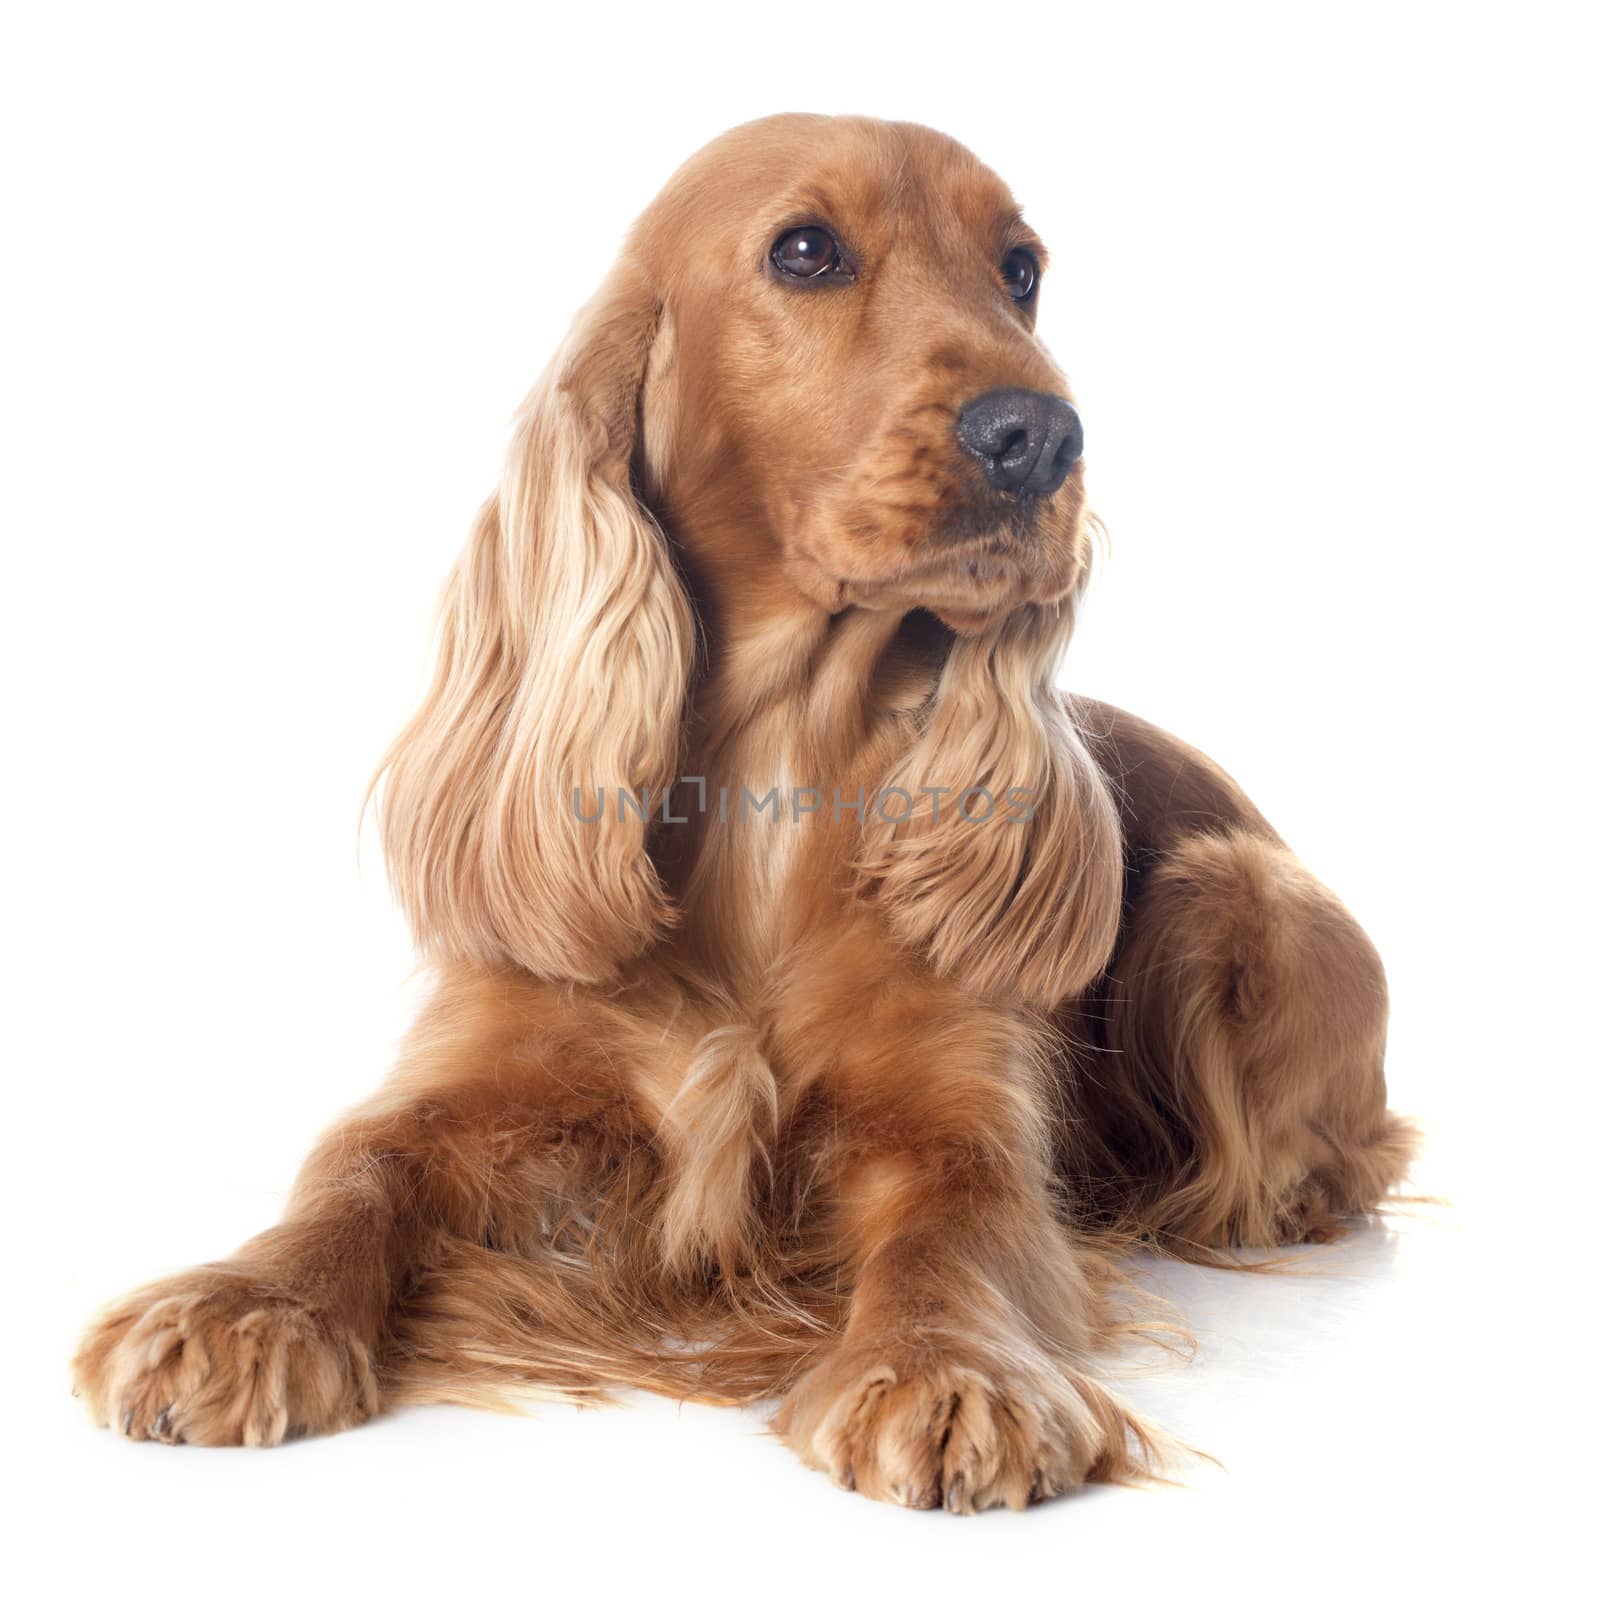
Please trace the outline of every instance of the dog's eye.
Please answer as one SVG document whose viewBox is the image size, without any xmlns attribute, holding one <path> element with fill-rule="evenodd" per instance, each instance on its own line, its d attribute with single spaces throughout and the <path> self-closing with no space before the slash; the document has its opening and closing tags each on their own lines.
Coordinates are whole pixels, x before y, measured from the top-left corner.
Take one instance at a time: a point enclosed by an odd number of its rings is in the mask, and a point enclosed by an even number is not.
<svg viewBox="0 0 1600 1600">
<path fill-rule="evenodd" d="M 1001 276 L 1012 298 L 1020 302 L 1028 300 L 1032 296 L 1038 281 L 1039 269 L 1037 260 L 1029 250 L 1018 248 L 1008 252 L 1001 265 Z"/>
<path fill-rule="evenodd" d="M 836 240 L 827 230 L 813 225 L 790 230 L 779 237 L 772 249 L 771 258 L 778 270 L 788 276 L 804 279 L 817 278 L 827 273 L 846 271 L 843 255 Z"/>
</svg>

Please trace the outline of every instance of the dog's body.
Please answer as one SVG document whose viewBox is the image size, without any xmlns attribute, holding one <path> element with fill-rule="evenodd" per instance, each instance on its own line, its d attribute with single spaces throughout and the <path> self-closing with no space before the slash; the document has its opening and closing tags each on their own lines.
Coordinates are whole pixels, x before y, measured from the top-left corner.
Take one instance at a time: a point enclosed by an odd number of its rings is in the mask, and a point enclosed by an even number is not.
<svg viewBox="0 0 1600 1600">
<path fill-rule="evenodd" d="M 505 477 L 452 581 L 434 690 L 387 761 L 382 812 L 392 875 L 439 979 L 391 1083 L 325 1139 L 304 1170 L 284 1221 L 226 1262 L 144 1290 L 101 1318 L 76 1360 L 91 1409 L 133 1437 L 257 1443 L 346 1426 L 399 1399 L 468 1396 L 515 1378 L 582 1395 L 629 1382 L 708 1399 L 783 1396 L 777 1424 L 803 1457 L 870 1495 L 966 1510 L 1134 1472 L 1143 1430 L 1093 1376 L 1095 1354 L 1118 1323 L 1107 1242 L 1143 1237 L 1182 1251 L 1326 1238 L 1338 1215 L 1372 1208 L 1404 1171 L 1410 1136 L 1385 1110 L 1383 971 L 1367 939 L 1218 768 L 1155 728 L 1052 686 L 1088 564 L 1076 415 L 1031 325 L 1041 248 L 1000 183 L 960 147 L 922 128 L 849 119 L 778 118 L 734 131 L 689 162 L 650 210 L 520 420 Z"/>
</svg>

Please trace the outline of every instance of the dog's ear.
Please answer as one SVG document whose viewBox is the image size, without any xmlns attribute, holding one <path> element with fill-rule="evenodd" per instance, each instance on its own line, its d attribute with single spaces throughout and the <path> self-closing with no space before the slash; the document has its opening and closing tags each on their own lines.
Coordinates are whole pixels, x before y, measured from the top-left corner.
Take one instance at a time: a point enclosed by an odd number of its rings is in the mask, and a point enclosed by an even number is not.
<svg viewBox="0 0 1600 1600">
<path fill-rule="evenodd" d="M 883 785 L 882 793 L 905 795 L 904 817 L 869 808 L 857 867 L 900 942 L 922 953 L 934 970 L 959 976 L 970 989 L 1049 1010 L 1086 988 L 1108 964 L 1117 935 L 1122 897 L 1122 832 L 1112 794 L 1056 687 L 1057 669 L 1071 630 L 1079 588 L 1057 608 L 1024 607 L 989 633 L 955 640 L 922 730 Z M 966 805 L 987 821 L 965 821 L 961 805 L 968 785 L 975 795 Z M 985 813 L 983 794 L 993 797 L 993 812 Z"/>
<path fill-rule="evenodd" d="M 499 491 L 485 506 L 445 592 L 436 672 L 425 702 L 387 755 L 379 776 L 381 831 L 391 879 L 422 949 L 445 958 L 515 964 L 549 980 L 601 981 L 656 939 L 675 914 L 647 852 L 648 816 L 675 775 L 693 648 L 693 617 L 661 530 L 637 497 L 634 474 L 644 376 L 663 313 L 642 268 L 625 256 L 578 318 L 564 345 L 518 415 Z M 620 805 L 618 790 L 651 796 L 644 807 Z M 664 402 L 651 396 L 652 428 Z"/>
</svg>

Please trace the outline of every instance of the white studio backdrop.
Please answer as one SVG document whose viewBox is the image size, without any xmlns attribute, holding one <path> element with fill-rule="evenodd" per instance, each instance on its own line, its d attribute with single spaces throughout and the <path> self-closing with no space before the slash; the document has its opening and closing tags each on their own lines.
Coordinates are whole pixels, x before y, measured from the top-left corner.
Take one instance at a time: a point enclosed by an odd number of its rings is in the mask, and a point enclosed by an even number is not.
<svg viewBox="0 0 1600 1600">
<path fill-rule="evenodd" d="M 1588 1398 L 1582 1343 L 1559 1356 L 1553 1391 L 1527 1399 L 1530 1362 L 1546 1357 L 1592 1105 L 1593 57 L 1580 7 L 662 6 L 649 9 L 13 6 L 1 23 L 8 1361 L 26 1400 L 9 1467 L 28 1488 L 20 1561 L 197 1593 L 186 1565 L 249 1544 L 356 1578 L 522 1575 L 545 1581 L 512 1535 L 558 1534 L 565 1583 L 608 1590 L 582 1560 L 603 1530 L 610 1561 L 657 1549 L 710 1593 L 794 1584 L 808 1576 L 788 1559 L 706 1575 L 688 1557 L 721 1546 L 753 1561 L 822 1542 L 818 1577 L 1134 1574 L 1182 1546 L 1260 1594 L 1344 1573 L 1365 1517 L 1388 1568 L 1466 1560 L 1500 1506 L 1503 1537 L 1554 1515 Z M 270 1221 L 314 1133 L 384 1072 L 414 1002 L 405 934 L 369 837 L 357 856 L 365 782 L 421 686 L 437 588 L 493 478 L 511 413 L 633 219 L 679 160 L 732 123 L 777 110 L 861 111 L 931 123 L 968 143 L 1009 181 L 1051 249 L 1040 331 L 1070 374 L 1085 421 L 1091 494 L 1111 529 L 1068 672 L 1214 754 L 1346 900 L 1387 957 L 1394 996 L 1391 1099 L 1433 1132 L 1424 1181 L 1453 1201 L 1405 1236 L 1403 1271 L 1328 1285 L 1230 1284 L 1179 1277 L 1221 1390 L 1201 1370 L 1169 1402 L 1232 1477 L 1192 1493 L 1099 1494 L 1042 1517 L 991 1518 L 969 1540 L 836 1494 L 723 1413 L 541 1417 L 528 1425 L 444 1413 L 285 1453 L 286 1466 L 132 1449 L 92 1432 L 64 1394 L 77 1325 L 100 1298 L 215 1255 Z M 1241 1319 L 1282 1355 L 1282 1389 L 1253 1391 Z M 159 1545 L 168 1565 L 124 1567 L 130 1540 Z"/>
</svg>

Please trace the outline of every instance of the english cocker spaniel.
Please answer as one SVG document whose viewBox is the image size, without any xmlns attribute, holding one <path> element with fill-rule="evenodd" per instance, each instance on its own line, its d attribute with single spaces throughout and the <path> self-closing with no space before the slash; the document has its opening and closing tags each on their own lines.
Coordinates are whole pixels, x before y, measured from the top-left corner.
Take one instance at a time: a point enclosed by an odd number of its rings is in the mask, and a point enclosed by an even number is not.
<svg viewBox="0 0 1600 1600">
<path fill-rule="evenodd" d="M 502 477 L 448 583 L 432 689 L 384 761 L 378 803 L 391 879 L 437 980 L 391 1080 L 315 1148 L 280 1223 L 223 1260 L 140 1290 L 102 1314 L 76 1354 L 76 1381 L 95 1417 L 135 1440 L 252 1445 L 344 1428 L 407 1400 L 485 1398 L 517 1382 L 584 1398 L 624 1385 L 725 1402 L 776 1398 L 775 1427 L 805 1461 L 870 1497 L 964 1512 L 1144 1472 L 1159 1440 L 1095 1375 L 1106 1345 L 1131 1318 L 1117 1257 L 1136 1241 L 1196 1257 L 1331 1236 L 1338 1217 L 1374 1208 L 1407 1168 L 1411 1129 L 1385 1110 L 1385 975 L 1365 934 L 1215 764 L 1147 722 L 1057 688 L 1091 554 L 1079 415 L 1034 326 L 1047 253 L 1003 183 L 956 142 L 917 125 L 786 115 L 736 128 L 687 161 L 649 208 L 518 417 Z"/>
</svg>

